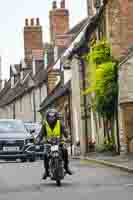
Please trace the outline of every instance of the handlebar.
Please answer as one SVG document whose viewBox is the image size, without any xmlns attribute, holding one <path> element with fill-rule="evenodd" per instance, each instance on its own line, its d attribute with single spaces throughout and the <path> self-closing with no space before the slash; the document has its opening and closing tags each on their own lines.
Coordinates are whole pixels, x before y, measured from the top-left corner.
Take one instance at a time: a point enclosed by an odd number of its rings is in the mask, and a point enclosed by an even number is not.
<svg viewBox="0 0 133 200">
<path fill-rule="evenodd" d="M 41 145 L 46 144 L 61 143 L 64 144 L 65 143 L 69 143 L 72 141 L 68 138 L 66 139 L 55 137 L 51 137 L 53 138 L 46 139 L 42 142 L 36 142 L 36 145 L 40 145 L 43 144 Z"/>
</svg>

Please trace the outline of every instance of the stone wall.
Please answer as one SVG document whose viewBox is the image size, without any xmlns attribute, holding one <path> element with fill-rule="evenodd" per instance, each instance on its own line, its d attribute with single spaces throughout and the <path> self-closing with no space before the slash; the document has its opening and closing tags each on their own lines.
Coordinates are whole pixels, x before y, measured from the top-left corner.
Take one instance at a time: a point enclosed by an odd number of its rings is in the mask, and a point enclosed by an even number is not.
<svg viewBox="0 0 133 200">
<path fill-rule="evenodd" d="M 133 111 L 133 53 L 131 53 L 121 64 L 119 68 L 119 122 L 120 138 L 121 148 L 121 152 L 133 152 Z"/>
<path fill-rule="evenodd" d="M 112 47 L 113 55 L 118 58 L 125 56 L 128 47 L 133 44 L 133 25 L 132 21 L 133 17 L 133 11 L 132 13 L 133 7 L 133 1 L 131 0 L 111 0 L 110 2 L 109 0 L 106 9 L 106 25 L 108 37 L 108 39 L 112 45 Z"/>
</svg>

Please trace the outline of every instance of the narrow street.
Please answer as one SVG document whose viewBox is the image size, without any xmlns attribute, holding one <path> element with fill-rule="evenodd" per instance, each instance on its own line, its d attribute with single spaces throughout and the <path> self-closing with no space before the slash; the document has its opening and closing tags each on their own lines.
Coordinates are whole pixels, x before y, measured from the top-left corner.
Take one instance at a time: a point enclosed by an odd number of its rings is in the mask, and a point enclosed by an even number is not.
<svg viewBox="0 0 133 200">
<path fill-rule="evenodd" d="M 83 162 L 76 161 L 72 161 L 71 166 L 74 172 L 74 176 L 67 176 L 63 182 L 62 187 L 56 187 L 55 183 L 49 180 L 45 181 L 41 181 L 42 169 L 42 164 L 40 161 L 33 163 L 0 163 L 0 199 L 3 200 L 27 199 L 30 200 L 52 199 L 57 200 L 62 199 L 66 200 L 71 199 L 81 200 L 96 199 L 103 200 L 107 199 L 110 200 L 115 199 L 119 200 L 132 199 L 133 193 L 133 175 L 115 169 L 109 168 L 99 165 L 90 164 L 82 161 Z"/>
</svg>

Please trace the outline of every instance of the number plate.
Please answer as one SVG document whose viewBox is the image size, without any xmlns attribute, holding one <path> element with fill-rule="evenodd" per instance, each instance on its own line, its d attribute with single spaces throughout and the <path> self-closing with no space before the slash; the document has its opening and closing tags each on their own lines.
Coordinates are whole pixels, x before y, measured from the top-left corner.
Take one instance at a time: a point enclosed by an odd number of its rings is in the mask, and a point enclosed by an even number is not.
<svg viewBox="0 0 133 200">
<path fill-rule="evenodd" d="M 59 148 L 58 145 L 55 145 L 51 147 L 51 151 L 58 151 Z"/>
<path fill-rule="evenodd" d="M 7 152 L 12 151 L 19 151 L 21 149 L 18 147 L 3 147 L 3 151 Z"/>
</svg>

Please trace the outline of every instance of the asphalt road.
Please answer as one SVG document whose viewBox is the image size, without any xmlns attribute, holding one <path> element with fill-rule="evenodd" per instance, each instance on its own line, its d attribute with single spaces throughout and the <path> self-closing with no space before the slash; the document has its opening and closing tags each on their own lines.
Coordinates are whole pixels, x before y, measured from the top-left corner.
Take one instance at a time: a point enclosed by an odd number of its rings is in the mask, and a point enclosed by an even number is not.
<svg viewBox="0 0 133 200">
<path fill-rule="evenodd" d="M 73 176 L 66 176 L 61 188 L 56 187 L 55 182 L 49 181 L 51 180 L 43 181 L 41 179 L 43 167 L 41 162 L 29 163 L 0 163 L 0 200 L 32 200 L 40 200 L 45 199 L 50 200 L 54 199 L 55 200 L 69 200 L 73 199 L 78 200 L 89 200 L 87 199 L 96 200 L 96 199 L 103 200 L 126 200 L 133 199 L 133 175 L 114 169 L 106 167 L 99 165 L 91 164 L 84 162 L 74 161 L 70 164 L 74 172 Z"/>
</svg>

